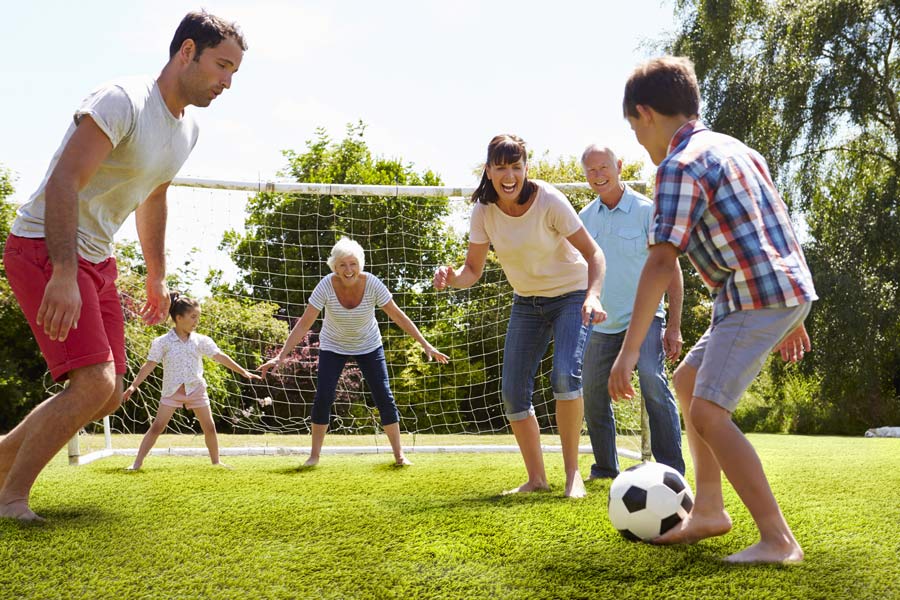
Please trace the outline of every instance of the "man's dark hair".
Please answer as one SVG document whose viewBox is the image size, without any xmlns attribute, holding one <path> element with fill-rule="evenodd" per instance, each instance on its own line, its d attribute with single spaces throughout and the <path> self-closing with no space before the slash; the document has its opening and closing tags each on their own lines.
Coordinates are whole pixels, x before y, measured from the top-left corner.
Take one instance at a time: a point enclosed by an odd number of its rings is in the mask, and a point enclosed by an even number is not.
<svg viewBox="0 0 900 600">
<path fill-rule="evenodd" d="M 248 47 L 237 24 L 233 22 L 226 21 L 205 11 L 205 10 L 189 12 L 182 20 L 178 27 L 170 44 L 170 59 L 176 55 L 185 41 L 189 39 L 193 40 L 196 47 L 195 61 L 197 60 L 205 49 L 216 47 L 227 37 L 232 37 L 245 52 Z"/>
<path fill-rule="evenodd" d="M 666 56 L 653 59 L 637 67 L 631 75 L 626 83 L 623 101 L 623 112 L 625 117 L 638 118 L 637 105 L 645 105 L 666 116 L 681 115 L 687 117 L 699 116 L 700 92 L 693 64 L 687 57 Z"/>
</svg>

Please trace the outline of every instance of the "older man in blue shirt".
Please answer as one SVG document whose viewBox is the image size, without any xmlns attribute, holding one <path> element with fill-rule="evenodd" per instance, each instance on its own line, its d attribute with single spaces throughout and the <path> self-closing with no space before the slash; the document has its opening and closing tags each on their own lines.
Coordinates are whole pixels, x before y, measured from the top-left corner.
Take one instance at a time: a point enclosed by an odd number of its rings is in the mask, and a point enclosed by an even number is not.
<svg viewBox="0 0 900 600">
<path fill-rule="evenodd" d="M 610 371 L 622 345 L 630 321 L 639 279 L 648 254 L 648 234 L 654 208 L 651 200 L 620 182 L 622 163 L 609 148 L 590 145 L 582 154 L 582 164 L 588 183 L 599 196 L 579 213 L 582 223 L 604 252 L 607 268 L 601 302 L 607 313 L 606 321 L 594 327 L 584 355 L 583 372 L 585 415 L 595 460 L 589 479 L 615 477 L 619 471 L 616 447 L 616 426 L 607 385 Z M 667 328 L 664 305 L 660 303 L 650 329 L 642 345 L 637 366 L 641 391 L 649 416 L 652 453 L 657 462 L 668 465 L 683 474 L 685 469 L 681 448 L 681 428 L 676 401 L 670 389 L 664 367 L 664 359 L 676 360 L 681 351 L 680 321 L 683 296 L 683 282 L 680 268 L 668 288 L 669 304 L 669 322 Z"/>
</svg>

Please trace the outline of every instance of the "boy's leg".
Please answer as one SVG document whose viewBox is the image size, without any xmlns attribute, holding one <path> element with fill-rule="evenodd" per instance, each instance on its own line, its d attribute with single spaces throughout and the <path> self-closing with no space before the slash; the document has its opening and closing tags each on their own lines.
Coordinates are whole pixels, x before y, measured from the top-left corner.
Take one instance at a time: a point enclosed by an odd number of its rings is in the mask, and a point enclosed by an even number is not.
<svg viewBox="0 0 900 600">
<path fill-rule="evenodd" d="M 0 492 L 0 517 L 9 517 L 25 520 L 35 520 L 40 518 L 29 507 L 28 502 L 31 489 L 39 473 L 56 454 L 91 418 L 115 390 L 115 376 L 113 362 L 77 368 L 68 373 L 69 383 L 64 390 L 36 407 L 0 445 L 12 447 L 18 445 L 14 458 L 9 464 L 5 480 Z"/>
<path fill-rule="evenodd" d="M 731 484 L 751 514 L 760 532 L 760 542 L 727 558 L 728 562 L 795 562 L 803 559 L 803 552 L 786 521 L 773 494 L 758 455 L 749 441 L 732 421 L 730 412 L 705 399 L 694 397 L 691 409 L 691 418 L 699 434 L 713 452 Z"/>
<path fill-rule="evenodd" d="M 663 318 L 655 317 L 642 344 L 637 365 L 641 394 L 648 413 L 651 437 L 651 447 L 653 455 L 657 462 L 667 465 L 684 474 L 685 468 L 681 445 L 681 424 L 675 399 L 669 387 L 664 365 L 665 355 L 662 342 L 663 328 Z"/>
<path fill-rule="evenodd" d="M 768 356 L 783 337 L 802 323 L 810 308 L 807 303 L 798 307 L 741 311 L 730 314 L 703 336 L 701 364 L 697 372 L 688 419 L 700 439 L 705 443 L 752 515 L 760 532 L 761 542 L 727 558 L 733 562 L 794 562 L 802 560 L 803 552 L 782 515 L 765 475 L 759 458 L 749 441 L 731 421 L 731 415 L 744 391 L 758 374 Z M 658 540 L 671 543 L 695 541 L 703 537 L 699 512 L 672 535 L 667 534 Z M 694 349 L 684 361 L 693 364 Z M 700 494 L 698 478 L 698 499 Z"/>
<path fill-rule="evenodd" d="M 177 406 L 160 403 L 157 413 L 150 427 L 143 438 L 140 445 L 135 459 L 133 463 L 127 470 L 137 470 L 141 468 L 144 460 L 157 441 L 159 436 L 164 432 L 172 416 L 177 409 Z"/>
</svg>

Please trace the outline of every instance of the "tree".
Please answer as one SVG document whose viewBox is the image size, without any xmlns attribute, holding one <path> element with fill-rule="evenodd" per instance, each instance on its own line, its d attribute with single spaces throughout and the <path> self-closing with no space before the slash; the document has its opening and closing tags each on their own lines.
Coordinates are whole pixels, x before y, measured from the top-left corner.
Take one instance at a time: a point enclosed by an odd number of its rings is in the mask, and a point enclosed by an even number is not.
<svg viewBox="0 0 900 600">
<path fill-rule="evenodd" d="M 47 368 L 33 335 L 8 283 L 4 266 L 0 262 L 0 337 L 4 340 L 0 353 L 0 431 L 9 431 L 36 405 L 44 399 L 44 378 Z M 5 242 L 15 217 L 15 206 L 6 200 L 14 191 L 11 173 L 0 165 L 0 240 Z"/>
<path fill-rule="evenodd" d="M 808 239 L 804 245 L 820 298 L 807 322 L 815 348 L 798 369 L 817 385 L 812 401 L 828 409 L 811 418 L 796 417 L 788 430 L 857 433 L 868 427 L 900 420 L 900 290 L 900 250 L 892 236 L 900 229 L 900 23 L 900 4 L 885 0 L 837 0 L 809 2 L 746 0 L 680 0 L 678 6 L 681 28 L 668 50 L 693 58 L 703 94 L 705 119 L 712 128 L 745 140 L 765 156 L 790 206 L 805 217 Z M 773 361 L 769 368 L 776 390 L 792 371 Z"/>
</svg>

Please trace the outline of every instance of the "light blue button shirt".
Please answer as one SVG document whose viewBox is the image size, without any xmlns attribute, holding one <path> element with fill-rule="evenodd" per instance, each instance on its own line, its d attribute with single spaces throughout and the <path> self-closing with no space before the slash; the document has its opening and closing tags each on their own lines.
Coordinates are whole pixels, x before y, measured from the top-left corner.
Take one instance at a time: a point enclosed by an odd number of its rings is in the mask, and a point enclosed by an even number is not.
<svg viewBox="0 0 900 600">
<path fill-rule="evenodd" d="M 604 252 L 606 263 L 606 274 L 601 295 L 601 302 L 607 314 L 607 320 L 593 327 L 595 331 L 608 334 L 619 333 L 627 329 L 631 318 L 640 275 L 649 253 L 648 244 L 649 228 L 653 213 L 653 202 L 646 197 L 626 186 L 623 195 L 616 207 L 611 210 L 597 198 L 578 213 L 586 229 Z M 661 301 L 655 316 L 665 317 L 664 305 Z"/>
</svg>

